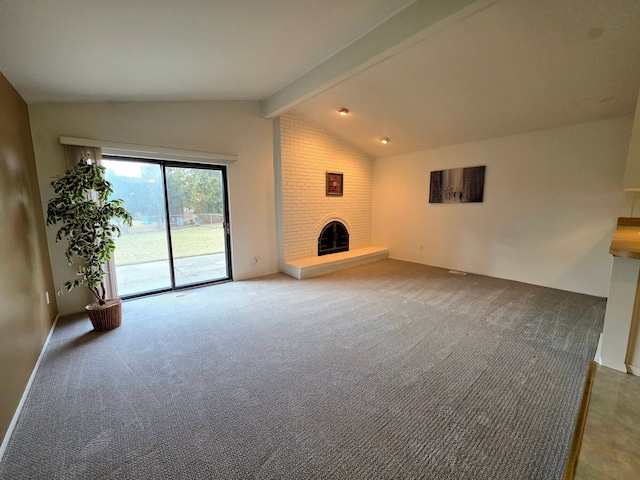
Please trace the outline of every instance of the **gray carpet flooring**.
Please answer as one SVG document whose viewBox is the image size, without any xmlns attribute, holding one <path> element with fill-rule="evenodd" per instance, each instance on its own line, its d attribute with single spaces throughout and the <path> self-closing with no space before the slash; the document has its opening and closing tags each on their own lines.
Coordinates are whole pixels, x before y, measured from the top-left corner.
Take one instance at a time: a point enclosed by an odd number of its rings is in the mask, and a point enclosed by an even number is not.
<svg viewBox="0 0 640 480">
<path fill-rule="evenodd" d="M 58 323 L 0 467 L 1 479 L 458 479 L 562 479 L 589 361 L 593 358 L 604 317 L 605 299 L 475 275 L 458 276 L 441 269 L 393 260 L 385 260 L 302 281 L 279 275 L 124 302 L 122 328 L 98 335 L 83 316 L 72 316 Z"/>
</svg>

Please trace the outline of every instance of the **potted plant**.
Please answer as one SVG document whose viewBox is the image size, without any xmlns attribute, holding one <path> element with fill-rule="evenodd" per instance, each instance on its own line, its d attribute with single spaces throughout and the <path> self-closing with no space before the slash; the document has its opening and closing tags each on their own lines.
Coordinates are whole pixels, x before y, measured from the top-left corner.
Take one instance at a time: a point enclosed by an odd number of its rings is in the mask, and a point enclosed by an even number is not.
<svg viewBox="0 0 640 480">
<path fill-rule="evenodd" d="M 56 235 L 56 242 L 66 238 L 68 243 L 65 253 L 69 265 L 78 264 L 78 279 L 68 281 L 58 290 L 59 294 L 83 285 L 90 289 L 96 300 L 85 307 L 95 331 L 104 331 L 116 328 L 121 325 L 121 299 L 108 299 L 104 279 L 106 272 L 106 262 L 110 260 L 115 248 L 114 237 L 121 235 L 120 226 L 112 221 L 118 219 L 125 225 L 131 226 L 132 218 L 123 205 L 123 201 L 119 199 L 108 199 L 114 190 L 104 176 L 105 168 L 87 157 L 83 157 L 73 169 L 67 170 L 65 174 L 57 177 L 51 183 L 56 196 L 48 202 L 47 215 L 47 225 L 62 224 Z"/>
</svg>

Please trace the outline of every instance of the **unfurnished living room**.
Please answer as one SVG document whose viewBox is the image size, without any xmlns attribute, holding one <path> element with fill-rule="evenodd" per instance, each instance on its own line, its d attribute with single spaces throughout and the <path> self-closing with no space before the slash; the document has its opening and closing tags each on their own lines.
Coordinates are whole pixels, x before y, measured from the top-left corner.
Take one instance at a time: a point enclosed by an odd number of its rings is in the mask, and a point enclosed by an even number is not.
<svg viewBox="0 0 640 480">
<path fill-rule="evenodd" d="M 640 330 L 639 326 L 640 196 L 640 2 L 633 0 L 249 0 L 230 1 L 8 0 L 0 2 L 0 269 L 0 479 L 612 479 L 636 478 L 640 469 Z"/>
</svg>

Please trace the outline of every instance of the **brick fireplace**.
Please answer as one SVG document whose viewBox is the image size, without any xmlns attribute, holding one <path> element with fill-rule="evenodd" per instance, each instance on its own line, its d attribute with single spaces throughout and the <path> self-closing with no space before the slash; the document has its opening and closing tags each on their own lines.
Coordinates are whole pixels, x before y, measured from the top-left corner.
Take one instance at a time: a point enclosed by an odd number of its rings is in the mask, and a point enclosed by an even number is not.
<svg viewBox="0 0 640 480">
<path fill-rule="evenodd" d="M 355 264 L 387 258 L 388 249 L 371 246 L 373 199 L 373 157 L 345 142 L 346 141 L 292 112 L 279 116 L 276 123 L 276 175 L 280 180 L 279 230 L 280 234 L 280 270 L 296 278 L 304 278 L 324 273 Z M 343 196 L 331 196 L 326 193 L 326 172 L 341 172 L 343 176 Z M 346 235 L 340 233 L 333 221 L 343 225 Z M 324 229 L 326 236 L 318 245 Z"/>
<path fill-rule="evenodd" d="M 350 250 L 371 246 L 373 199 L 373 158 L 349 144 L 342 139 L 307 120 L 296 113 L 290 112 L 279 117 L 280 170 L 282 203 L 282 260 L 318 257 L 318 239 L 324 227 L 334 220 L 342 223 L 348 232 Z M 326 172 L 342 172 L 344 184 L 342 197 L 326 195 Z"/>
</svg>

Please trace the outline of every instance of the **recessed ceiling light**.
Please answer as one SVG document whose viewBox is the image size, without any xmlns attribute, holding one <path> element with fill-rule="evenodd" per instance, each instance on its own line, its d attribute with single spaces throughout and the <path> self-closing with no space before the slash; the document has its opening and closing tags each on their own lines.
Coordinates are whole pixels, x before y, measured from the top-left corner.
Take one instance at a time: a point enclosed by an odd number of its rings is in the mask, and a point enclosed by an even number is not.
<svg viewBox="0 0 640 480">
<path fill-rule="evenodd" d="M 349 114 L 350 113 L 349 109 L 343 107 L 339 109 L 338 108 L 338 112 L 341 116 L 345 116 Z"/>
<path fill-rule="evenodd" d="M 390 139 L 387 137 L 383 137 L 379 139 L 382 144 L 386 144 L 390 142 Z"/>
</svg>

